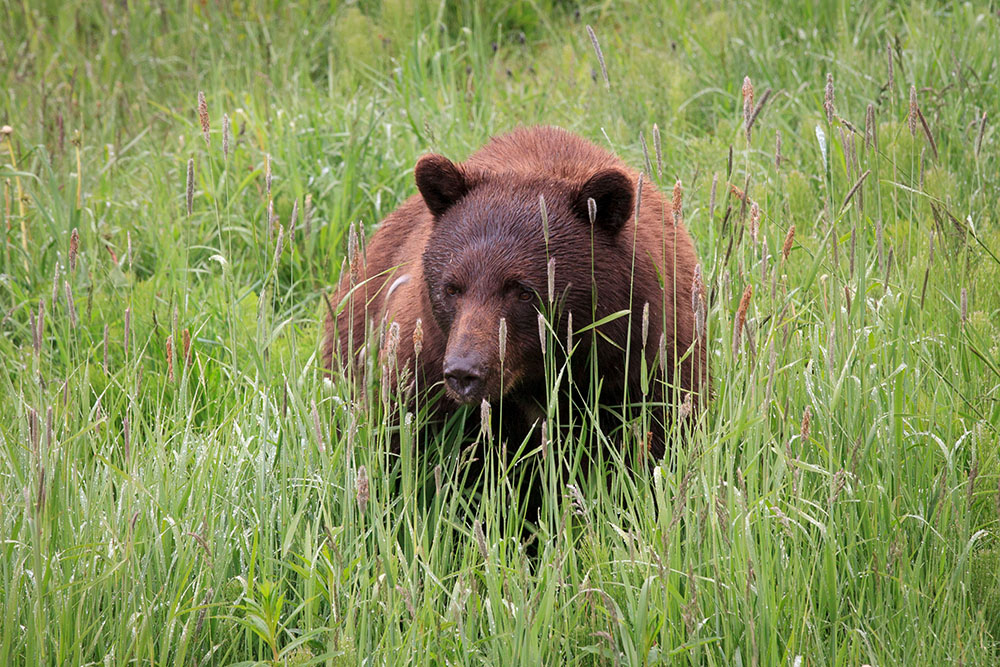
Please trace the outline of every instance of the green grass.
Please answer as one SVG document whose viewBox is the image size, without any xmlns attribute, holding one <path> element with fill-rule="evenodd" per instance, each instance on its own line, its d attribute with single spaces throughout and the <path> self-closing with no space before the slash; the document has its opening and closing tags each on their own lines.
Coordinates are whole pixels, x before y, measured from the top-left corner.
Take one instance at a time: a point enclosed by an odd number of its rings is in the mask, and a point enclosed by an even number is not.
<svg viewBox="0 0 1000 667">
<path fill-rule="evenodd" d="M 821 3 L 716 7 L 714 3 L 376 3 L 193 2 L 150 10 L 117 3 L 4 2 L 0 56 L 0 122 L 14 130 L 0 145 L 0 183 L 5 199 L 0 269 L 0 664 L 145 664 L 318 663 L 779 665 L 995 664 L 1000 658 L 1000 289 L 1000 18 L 997 3 Z M 390 453 L 391 421 L 374 380 L 365 395 L 342 379 L 324 383 L 317 359 L 324 293 L 337 281 L 352 221 L 368 230 L 411 193 L 415 158 L 431 149 L 458 159 L 517 123 L 553 123 L 575 130 L 643 169 L 655 122 L 662 137 L 663 172 L 648 175 L 665 190 L 684 182 L 684 215 L 706 269 L 714 399 L 692 435 L 670 440 L 667 461 L 650 473 L 627 474 L 619 459 L 577 476 L 579 445 L 553 426 L 549 449 L 524 458 L 544 475 L 546 496 L 533 559 L 522 546 L 516 477 L 489 460 L 481 497 L 470 492 L 457 424 L 430 437 L 420 426 L 422 411 L 399 428 L 400 454 Z M 744 76 L 772 95 L 745 139 L 740 91 Z M 727 183 L 745 187 L 764 213 L 757 244 Z M 733 319 L 746 285 L 752 286 L 746 341 L 733 353 Z M 936 146 L 907 127 L 911 84 Z M 284 230 L 280 256 L 268 214 L 264 167 L 270 155 L 274 215 Z M 852 136 L 846 121 L 863 134 L 869 103 L 877 122 L 878 149 Z M 195 105 L 199 90 L 207 95 L 211 145 L 203 141 Z M 834 76 L 836 117 L 829 125 L 822 105 L 827 72 Z M 584 27 L 593 26 L 607 60 L 609 90 Z M 233 119 L 231 151 L 222 155 L 222 114 Z M 192 213 L 186 211 L 187 160 L 194 164 Z M 73 229 L 80 234 L 75 270 L 68 261 Z M 796 230 L 787 261 L 780 249 L 791 224 Z M 887 86 L 887 43 L 893 52 L 894 85 Z M 860 174 L 870 170 L 859 191 L 843 205 Z M 587 423 L 584 413 L 549 418 Z"/>
</svg>

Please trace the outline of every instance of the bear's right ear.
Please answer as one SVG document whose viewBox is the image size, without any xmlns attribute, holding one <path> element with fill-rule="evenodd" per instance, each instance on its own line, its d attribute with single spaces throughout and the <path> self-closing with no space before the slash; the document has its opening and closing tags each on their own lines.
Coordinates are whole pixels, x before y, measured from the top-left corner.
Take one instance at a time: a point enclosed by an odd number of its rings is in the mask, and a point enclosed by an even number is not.
<svg viewBox="0 0 1000 667">
<path fill-rule="evenodd" d="M 416 184 L 429 210 L 435 217 L 439 217 L 466 194 L 469 189 L 469 184 L 462 170 L 452 162 L 441 155 L 432 154 L 421 157 L 417 163 L 414 171 Z"/>
<path fill-rule="evenodd" d="M 633 213 L 634 187 L 631 180 L 625 172 L 612 168 L 598 172 L 581 186 L 574 199 L 573 207 L 576 215 L 585 221 L 591 221 L 591 216 L 588 201 L 592 199 L 597 207 L 593 215 L 593 225 L 604 229 L 613 235 L 618 233 Z"/>
</svg>

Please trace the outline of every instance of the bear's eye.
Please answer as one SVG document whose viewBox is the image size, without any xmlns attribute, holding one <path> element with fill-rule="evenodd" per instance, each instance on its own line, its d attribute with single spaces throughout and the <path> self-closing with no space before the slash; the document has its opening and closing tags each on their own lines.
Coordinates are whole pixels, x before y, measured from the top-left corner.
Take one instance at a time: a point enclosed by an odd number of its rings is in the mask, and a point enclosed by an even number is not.
<svg viewBox="0 0 1000 667">
<path fill-rule="evenodd" d="M 445 293 L 449 296 L 456 296 L 462 291 L 459 287 L 453 284 L 448 284 L 445 288 Z"/>
<path fill-rule="evenodd" d="M 519 299 L 524 302 L 531 302 L 534 298 L 534 293 L 529 290 L 522 288 L 519 294 Z"/>
</svg>

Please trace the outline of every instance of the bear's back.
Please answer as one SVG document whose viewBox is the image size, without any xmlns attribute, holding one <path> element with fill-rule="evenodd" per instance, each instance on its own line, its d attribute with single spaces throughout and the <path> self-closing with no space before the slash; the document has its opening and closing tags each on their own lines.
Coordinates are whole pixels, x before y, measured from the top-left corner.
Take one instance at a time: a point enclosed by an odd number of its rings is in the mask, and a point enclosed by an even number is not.
<svg viewBox="0 0 1000 667">
<path fill-rule="evenodd" d="M 539 126 L 518 129 L 493 138 L 484 147 L 474 153 L 463 164 L 466 169 L 487 171 L 500 174 L 511 173 L 531 178 L 544 177 L 562 179 L 575 183 L 581 183 L 598 171 L 613 167 L 624 170 L 634 177 L 632 171 L 619 158 L 576 135 L 560 128 L 548 126 Z"/>
</svg>

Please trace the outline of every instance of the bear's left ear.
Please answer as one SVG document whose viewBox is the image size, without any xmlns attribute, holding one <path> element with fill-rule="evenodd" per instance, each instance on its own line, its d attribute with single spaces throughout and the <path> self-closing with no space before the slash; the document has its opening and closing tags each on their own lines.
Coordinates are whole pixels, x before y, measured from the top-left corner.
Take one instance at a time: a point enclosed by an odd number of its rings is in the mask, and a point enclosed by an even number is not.
<svg viewBox="0 0 1000 667">
<path fill-rule="evenodd" d="M 591 221 L 588 200 L 592 199 L 596 206 L 594 217 L 594 225 L 606 230 L 613 235 L 618 233 L 633 213 L 634 187 L 628 175 L 619 169 L 610 168 L 599 172 L 594 175 L 580 187 L 573 201 L 573 206 L 575 214 L 585 221 Z"/>
<path fill-rule="evenodd" d="M 428 208 L 435 218 L 439 217 L 466 194 L 469 189 L 469 184 L 462 170 L 452 162 L 441 155 L 432 154 L 421 157 L 417 163 L 414 171 L 416 184 Z"/>
</svg>

